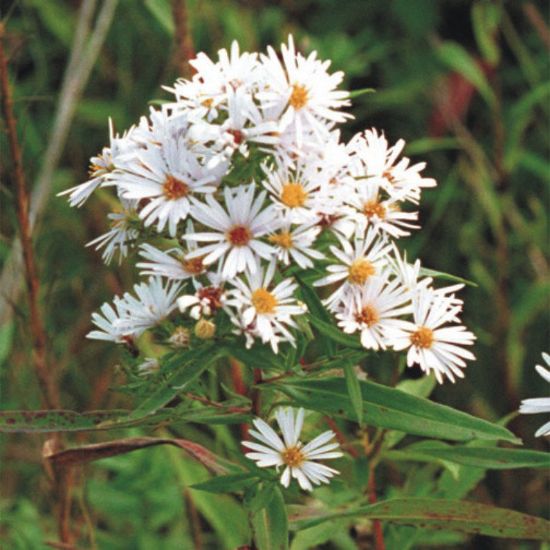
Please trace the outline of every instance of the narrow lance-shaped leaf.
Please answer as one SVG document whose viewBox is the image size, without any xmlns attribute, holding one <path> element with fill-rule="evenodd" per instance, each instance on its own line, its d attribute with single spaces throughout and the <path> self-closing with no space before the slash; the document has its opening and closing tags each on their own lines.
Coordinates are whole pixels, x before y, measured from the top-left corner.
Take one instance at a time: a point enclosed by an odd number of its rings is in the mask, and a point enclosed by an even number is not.
<svg viewBox="0 0 550 550">
<path fill-rule="evenodd" d="M 548 540 L 550 533 L 550 522 L 544 519 L 505 509 L 467 501 L 421 498 L 401 498 L 386 501 L 367 506 L 314 518 L 295 518 L 294 525 L 301 530 L 333 519 L 346 518 L 376 519 L 396 524 L 417 526 L 421 528 L 456 531 L 469 534 L 478 534 L 501 538 L 543 540 Z"/>
<path fill-rule="evenodd" d="M 492 447 L 436 446 L 431 447 L 427 444 L 420 446 L 412 445 L 404 449 L 385 452 L 383 456 L 391 460 L 418 460 L 423 461 L 437 459 L 445 460 L 459 464 L 487 469 L 546 468 L 550 468 L 550 457 L 548 453 L 530 450 L 516 449 L 505 449 Z"/>
<path fill-rule="evenodd" d="M 288 547 L 288 520 L 284 500 L 279 488 L 276 488 L 268 504 L 253 516 L 252 523 L 254 534 L 254 540 L 259 550 L 286 550 Z"/>
<path fill-rule="evenodd" d="M 363 407 L 363 403 L 360 385 L 352 364 L 346 363 L 344 367 L 345 378 L 349 396 L 351 402 L 360 426 L 364 426 Z"/>
<path fill-rule="evenodd" d="M 430 400 L 410 395 L 399 390 L 368 381 L 361 381 L 359 384 L 362 396 L 364 421 L 368 425 L 397 430 L 412 434 L 458 441 L 466 441 L 474 439 L 494 440 L 499 439 L 516 443 L 520 441 L 506 428 L 475 417 L 447 406 L 435 403 Z M 329 414 L 343 416 L 352 420 L 357 416 L 352 405 L 345 380 L 333 377 L 314 380 L 306 380 L 293 378 L 285 379 L 283 384 L 278 381 L 262 387 L 276 387 L 290 397 L 294 406 L 299 406 Z"/>
</svg>

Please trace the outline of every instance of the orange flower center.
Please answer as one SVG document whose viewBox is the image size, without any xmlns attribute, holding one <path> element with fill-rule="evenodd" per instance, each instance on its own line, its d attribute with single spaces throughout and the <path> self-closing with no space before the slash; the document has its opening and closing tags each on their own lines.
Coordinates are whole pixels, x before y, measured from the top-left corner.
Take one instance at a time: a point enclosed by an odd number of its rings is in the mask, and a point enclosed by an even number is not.
<svg viewBox="0 0 550 550">
<path fill-rule="evenodd" d="M 171 175 L 167 175 L 163 185 L 163 192 L 167 199 L 171 200 L 175 200 L 186 196 L 189 192 L 189 188 L 187 184 L 178 179 Z"/>
<path fill-rule="evenodd" d="M 211 98 L 207 98 L 201 102 L 201 105 L 207 108 L 209 108 L 211 107 L 213 103 L 213 99 Z"/>
<path fill-rule="evenodd" d="M 363 213 L 369 218 L 376 216 L 380 219 L 384 219 L 386 215 L 386 209 L 384 205 L 375 200 L 366 202 L 363 206 Z"/>
<path fill-rule="evenodd" d="M 308 94 L 307 90 L 303 85 L 297 84 L 293 84 L 292 91 L 291 95 L 289 99 L 289 103 L 295 110 L 299 110 L 303 108 L 306 104 L 308 100 Z"/>
<path fill-rule="evenodd" d="M 273 313 L 277 305 L 277 300 L 274 295 L 267 290 L 263 288 L 259 288 L 252 293 L 252 303 L 258 314 L 268 314 Z"/>
<path fill-rule="evenodd" d="M 246 246 L 252 238 L 252 233 L 246 226 L 238 225 L 231 228 L 227 234 L 227 238 L 231 244 L 238 247 L 242 246 Z"/>
<path fill-rule="evenodd" d="M 281 452 L 281 458 L 285 464 L 291 467 L 297 467 L 301 465 L 305 460 L 305 456 L 299 447 L 296 446 L 287 448 Z"/>
<path fill-rule="evenodd" d="M 419 348 L 424 349 L 428 349 L 432 347 L 434 340 L 434 336 L 432 330 L 426 327 L 422 326 L 415 332 L 410 335 L 410 340 L 412 345 Z"/>
<path fill-rule="evenodd" d="M 379 315 L 377 311 L 373 306 L 367 305 L 357 315 L 356 313 L 356 318 L 357 322 L 363 323 L 370 327 L 376 324 L 379 320 Z"/>
<path fill-rule="evenodd" d="M 283 232 L 269 236 L 268 240 L 272 243 L 286 249 L 290 249 L 293 245 L 292 237 L 291 233 L 287 231 L 283 231 Z"/>
<path fill-rule="evenodd" d="M 183 269 L 188 273 L 194 275 L 198 275 L 204 272 L 205 268 L 203 262 L 203 257 L 196 257 L 198 258 L 184 259 L 182 262 Z"/>
<path fill-rule="evenodd" d="M 307 192 L 300 183 L 289 182 L 282 186 L 281 196 L 281 200 L 287 207 L 294 208 L 303 206 L 308 196 Z"/>
<path fill-rule="evenodd" d="M 367 280 L 370 276 L 374 275 L 376 270 L 372 263 L 367 260 L 363 258 L 354 261 L 349 267 L 349 271 L 348 278 L 351 283 L 358 285 L 363 285 Z"/>
</svg>

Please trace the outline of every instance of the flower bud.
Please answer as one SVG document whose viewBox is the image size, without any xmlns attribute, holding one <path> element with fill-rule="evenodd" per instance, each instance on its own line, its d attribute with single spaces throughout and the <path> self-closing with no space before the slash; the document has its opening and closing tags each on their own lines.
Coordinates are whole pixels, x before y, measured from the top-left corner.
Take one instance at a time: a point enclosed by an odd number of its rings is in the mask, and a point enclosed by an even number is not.
<svg viewBox="0 0 550 550">
<path fill-rule="evenodd" d="M 184 327 L 177 327 L 172 334 L 168 340 L 170 344 L 177 348 L 186 348 L 189 344 L 190 334 L 188 329 Z"/>
<path fill-rule="evenodd" d="M 196 324 L 194 328 L 194 333 L 198 338 L 206 340 L 214 337 L 216 329 L 216 325 L 211 321 L 204 319 L 200 319 Z"/>
</svg>

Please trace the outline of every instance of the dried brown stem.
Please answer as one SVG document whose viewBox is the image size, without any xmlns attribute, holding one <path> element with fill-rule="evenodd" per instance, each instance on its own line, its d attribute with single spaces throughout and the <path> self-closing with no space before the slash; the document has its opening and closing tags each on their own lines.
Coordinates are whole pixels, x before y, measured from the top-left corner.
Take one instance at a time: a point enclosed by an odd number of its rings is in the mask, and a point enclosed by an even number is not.
<svg viewBox="0 0 550 550">
<path fill-rule="evenodd" d="M 189 20 L 187 8 L 185 0 L 172 0 L 172 12 L 175 29 L 175 35 L 174 35 L 176 47 L 175 60 L 178 71 L 180 75 L 186 78 L 190 77 L 193 71 L 192 67 L 188 62 L 195 57 L 194 47 L 191 35 L 189 31 Z"/>
<path fill-rule="evenodd" d="M 16 119 L 13 110 L 13 101 L 8 78 L 8 68 L 7 59 L 4 48 L 5 32 L 4 24 L 0 21 L 0 87 L 2 98 L 2 109 L 13 165 L 13 177 L 17 207 L 17 215 L 21 240 L 24 266 L 24 276 L 29 298 L 30 320 L 30 327 L 33 343 L 33 355 L 35 372 L 39 382 L 46 407 L 51 408 L 60 408 L 59 394 L 48 367 L 47 356 L 47 339 L 39 305 L 39 280 L 33 250 L 30 224 L 29 219 L 29 199 L 23 166 L 22 155 L 17 133 Z"/>
</svg>

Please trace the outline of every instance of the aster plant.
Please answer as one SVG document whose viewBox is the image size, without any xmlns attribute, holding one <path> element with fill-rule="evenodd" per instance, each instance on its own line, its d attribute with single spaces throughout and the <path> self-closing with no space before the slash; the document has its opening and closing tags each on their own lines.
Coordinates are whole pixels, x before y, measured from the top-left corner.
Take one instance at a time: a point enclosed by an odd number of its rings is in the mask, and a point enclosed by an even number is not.
<svg viewBox="0 0 550 550">
<path fill-rule="evenodd" d="M 508 467 L 541 466 L 540 453 L 496 447 L 497 441 L 519 442 L 506 428 L 428 400 L 435 383 L 455 382 L 464 377 L 476 336 L 461 323 L 463 281 L 408 261 L 404 246 L 409 235 L 422 229 L 418 206 L 424 191 L 435 192 L 436 180 L 424 175 L 425 163 L 414 163 L 403 154 L 405 141 L 390 142 L 381 129 L 367 129 L 344 142 L 339 127 L 351 118 L 351 94 L 339 88 L 345 76 L 313 54 L 301 55 L 290 36 L 279 52 L 242 53 L 236 43 L 212 60 L 202 52 L 191 62 L 195 75 L 166 88 L 172 97 L 121 134 L 110 125 L 110 143 L 91 163 L 89 181 L 65 191 L 72 206 L 81 207 L 94 191 L 109 192 L 120 205 L 108 216 L 110 228 L 91 242 L 105 260 L 134 263 L 143 279 L 131 292 L 115 297 L 93 314 L 89 338 L 110 341 L 125 348 L 121 364 L 128 381 L 120 390 L 135 396 L 136 410 L 101 423 L 103 429 L 134 424 L 169 426 L 175 436 L 184 422 L 223 427 L 226 436 L 218 454 L 204 448 L 196 455 L 216 464 L 218 476 L 195 486 L 197 490 L 232 493 L 247 513 L 250 540 L 261 548 L 285 548 L 291 531 L 321 544 L 359 522 L 380 548 L 384 537 L 380 520 L 454 530 L 453 515 L 436 516 L 451 506 L 449 498 L 465 495 L 467 466 L 475 466 L 475 455 L 484 457 L 483 468 L 501 467 L 495 456 L 507 455 Z M 394 481 L 404 474 L 403 461 L 430 464 L 430 498 Z M 465 501 L 458 507 L 476 521 L 458 531 L 491 533 L 489 515 L 499 513 Z M 522 531 L 519 515 L 513 522 L 501 520 L 507 536 L 540 538 L 537 531 Z M 393 531 L 383 524 L 396 549 L 408 547 Z M 334 534 L 318 527 L 339 518 Z M 293 506 L 289 524 L 288 503 Z"/>
</svg>

